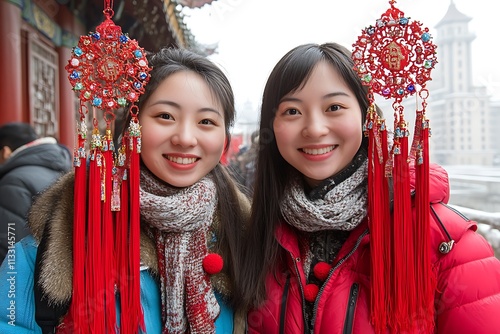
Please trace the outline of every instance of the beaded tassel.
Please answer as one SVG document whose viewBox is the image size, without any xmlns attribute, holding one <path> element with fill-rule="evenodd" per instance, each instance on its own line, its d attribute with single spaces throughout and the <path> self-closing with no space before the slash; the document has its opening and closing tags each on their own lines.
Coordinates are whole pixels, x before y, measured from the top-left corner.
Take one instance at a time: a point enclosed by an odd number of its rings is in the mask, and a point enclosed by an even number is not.
<svg viewBox="0 0 500 334">
<path fill-rule="evenodd" d="M 87 194 L 87 189 L 86 185 L 87 181 L 86 160 L 85 142 L 87 134 L 87 130 L 84 113 L 80 110 L 80 125 L 77 129 L 77 143 L 74 154 L 75 181 L 74 192 L 74 197 L 73 244 L 73 281 L 72 279 L 73 289 L 72 302 L 69 309 L 68 316 L 71 321 L 80 324 L 85 321 L 85 315 L 81 308 L 85 301 L 85 270 L 86 228 L 86 221 L 87 213 L 85 209 L 85 205 Z"/>
<path fill-rule="evenodd" d="M 391 0 L 389 9 L 372 25 L 363 30 L 355 44 L 352 56 L 358 74 L 363 84 L 369 87 L 368 98 L 372 105 L 368 111 L 365 126 L 369 141 L 368 210 L 371 237 L 372 275 L 371 314 L 376 333 L 385 332 L 388 328 L 392 331 L 413 333 L 422 330 L 426 333 L 432 333 L 434 326 L 433 296 L 436 287 L 430 261 L 429 226 L 429 179 L 428 124 L 423 111 L 417 113 L 417 123 L 411 150 L 407 147 L 409 133 L 404 116 L 403 99 L 418 92 L 423 101 L 424 111 L 428 93 L 425 89 L 425 84 L 430 78 L 430 72 L 437 62 L 435 48 L 427 28 L 422 29 L 419 21 L 412 21 L 394 6 L 395 1 Z M 374 115 L 374 92 L 385 98 L 394 100 L 394 141 L 389 154 L 386 131 L 380 131 L 383 126 Z M 411 165 L 415 165 L 416 173 L 415 199 L 411 199 L 410 174 Z M 393 182 L 392 195 L 393 210 L 391 222 L 389 210 L 388 180 Z M 413 208 L 416 212 L 416 220 L 412 218 Z"/>
<path fill-rule="evenodd" d="M 105 0 L 104 21 L 96 27 L 96 31 L 80 37 L 78 45 L 73 48 L 71 58 L 65 68 L 70 82 L 80 101 L 80 110 L 90 103 L 93 109 L 93 129 L 88 164 L 85 160 L 86 128 L 79 132 L 77 153 L 75 153 L 75 187 L 73 251 L 73 296 L 68 314 L 63 321 L 65 330 L 74 333 L 116 333 L 119 326 L 121 332 L 134 334 L 144 327 L 140 298 L 139 272 L 140 268 L 139 191 L 140 128 L 133 135 L 134 146 L 119 156 L 119 161 L 115 163 L 112 128 L 115 119 L 114 110 L 123 109 L 129 104 L 129 110 L 134 110 L 134 124 L 138 124 L 138 109 L 135 105 L 150 77 L 148 63 L 144 51 L 135 40 L 130 39 L 111 19 L 113 12 L 111 8 L 112 1 Z M 122 313 L 121 324 L 116 321 L 115 287 L 118 288 Z M 101 137 L 96 109 L 101 110 L 106 124 L 106 133 Z M 85 114 L 81 111 L 81 123 L 85 124 Z M 126 178 L 128 174 L 132 176 L 130 183 Z"/>
<path fill-rule="evenodd" d="M 129 308 L 131 312 L 129 319 L 131 328 L 145 328 L 142 311 L 140 297 L 140 282 L 139 278 L 140 256 L 140 204 L 139 195 L 140 169 L 139 165 L 141 148 L 141 136 L 139 123 L 136 117 L 133 116 L 129 126 L 130 154 L 130 167 L 129 172 L 130 184 L 130 228 L 130 233 L 129 262 L 128 266 L 130 279 L 128 295 L 129 301 Z"/>
</svg>

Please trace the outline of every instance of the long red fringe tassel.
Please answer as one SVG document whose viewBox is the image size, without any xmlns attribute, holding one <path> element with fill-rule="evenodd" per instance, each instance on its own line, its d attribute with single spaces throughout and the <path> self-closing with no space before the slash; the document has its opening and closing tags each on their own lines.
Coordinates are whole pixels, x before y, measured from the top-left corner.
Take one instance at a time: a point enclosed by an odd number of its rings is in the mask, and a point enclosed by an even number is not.
<svg viewBox="0 0 500 334">
<path fill-rule="evenodd" d="M 369 138 L 368 155 L 368 193 L 369 205 L 368 216 L 370 224 L 370 242 L 372 261 L 371 319 L 377 333 L 383 333 L 387 331 L 411 333 L 431 333 L 434 328 L 434 293 L 436 286 L 436 280 L 432 268 L 430 255 L 429 218 L 430 211 L 429 194 L 429 152 L 428 148 L 429 126 L 422 113 L 417 113 L 417 124 L 415 128 L 415 136 L 411 151 L 408 150 L 408 132 L 402 113 L 402 107 L 396 106 L 399 116 L 395 123 L 395 138 L 391 156 L 388 151 L 387 133 L 383 121 L 378 119 L 372 106 L 369 110 L 365 126 L 365 133 Z M 412 205 L 410 181 L 410 163 L 415 163 L 416 173 L 415 203 L 416 221 L 412 221 Z M 392 176 L 393 183 L 393 212 L 391 220 L 388 185 L 387 180 Z"/>
<path fill-rule="evenodd" d="M 423 115 L 418 115 L 415 133 L 421 133 L 419 140 L 421 147 L 417 147 L 416 166 L 416 222 L 413 233 L 415 248 L 415 267 L 417 299 L 416 304 L 418 314 L 417 323 L 419 328 L 426 333 L 431 333 L 434 328 L 434 293 L 436 286 L 436 279 L 431 264 L 429 227 L 430 223 L 429 219 L 430 215 L 429 186 L 429 150 L 428 146 L 429 132 L 429 126 L 428 122 Z"/>
<path fill-rule="evenodd" d="M 74 153 L 75 177 L 74 196 L 73 243 L 73 272 L 72 287 L 73 289 L 72 298 L 68 314 L 70 320 L 68 325 L 74 327 L 70 324 L 77 324 L 79 329 L 86 320 L 85 312 L 83 312 L 85 296 L 85 270 L 86 236 L 86 212 L 87 180 L 85 145 L 85 125 L 83 129 L 79 130 L 77 150 Z M 73 328 L 73 333 L 79 333 Z"/>
<path fill-rule="evenodd" d="M 382 145 L 382 153 L 384 164 L 383 174 L 380 178 L 383 180 L 382 184 L 381 199 L 382 197 L 380 210 L 382 214 L 381 220 L 383 223 L 383 245 L 387 245 L 383 249 L 384 269 L 385 273 L 386 288 L 384 298 L 385 299 L 386 311 L 388 314 L 392 314 L 393 308 L 391 296 L 391 288 L 393 285 L 392 277 L 393 263 L 392 253 L 393 243 L 393 227 L 391 223 L 390 201 L 388 180 L 391 175 L 391 172 L 387 170 L 387 163 L 389 159 L 388 144 L 388 137 L 385 123 L 383 123 L 383 128 L 380 132 Z"/>
<path fill-rule="evenodd" d="M 118 154 L 118 159 L 119 163 L 116 178 L 117 187 L 116 191 L 120 193 L 120 210 L 116 214 L 116 248 L 118 272 L 118 277 L 117 281 L 120 300 L 121 317 L 120 322 L 120 334 L 126 334 L 132 333 L 126 315 L 130 314 L 128 299 L 128 287 L 129 283 L 128 274 L 128 236 L 129 208 L 129 199 L 128 190 L 129 192 L 128 172 L 125 165 L 127 153 L 126 139 L 122 137 L 122 145 Z"/>
<path fill-rule="evenodd" d="M 119 281 L 120 303 L 121 308 L 120 333 L 125 334 L 133 333 L 129 327 L 129 323 L 126 315 L 130 314 L 129 305 L 129 284 L 128 261 L 129 256 L 128 253 L 129 244 L 128 239 L 128 220 L 129 216 L 128 205 L 122 205 L 117 223 L 117 230 L 119 253 L 118 263 L 119 269 Z M 121 186 L 121 195 L 122 203 L 128 204 L 128 180 L 123 179 Z"/>
<path fill-rule="evenodd" d="M 368 120 L 365 126 L 369 141 L 368 150 L 368 205 L 378 209 L 368 210 L 369 214 L 370 230 L 370 244 L 372 256 L 372 282 L 371 299 L 372 321 L 378 333 L 385 331 L 389 311 L 390 313 L 389 297 L 390 287 L 389 283 L 386 279 L 390 266 L 390 254 L 387 250 L 391 240 L 387 236 L 388 230 L 390 235 L 390 229 L 388 211 L 381 208 L 388 207 L 388 192 L 385 174 L 385 159 L 387 159 L 387 148 L 383 153 L 384 147 L 383 140 L 380 144 L 379 135 L 386 138 L 385 142 L 387 143 L 387 139 L 383 121 L 378 120 L 373 104 L 368 112 Z"/>
<path fill-rule="evenodd" d="M 139 124 L 137 118 L 133 117 L 131 121 L 129 133 L 130 137 L 130 164 L 129 177 L 130 187 L 129 191 L 130 203 L 130 231 L 129 240 L 130 244 L 129 251 L 129 260 L 128 267 L 130 280 L 128 293 L 130 313 L 128 319 L 130 322 L 130 327 L 135 333 L 140 327 L 143 331 L 145 327 L 143 316 L 140 297 L 140 199 L 139 195 L 140 183 L 140 151 L 141 141 Z"/>
<path fill-rule="evenodd" d="M 391 327 L 398 332 L 408 332 L 413 328 L 415 316 L 416 285 L 414 271 L 414 250 L 410 185 L 410 178 L 408 160 L 408 138 L 406 125 L 401 114 L 399 124 L 395 124 L 396 134 L 399 127 L 400 137 L 395 139 L 395 150 L 400 152 L 394 152 L 394 170 L 393 174 L 394 190 L 394 211 L 393 215 L 394 223 L 394 235 L 393 244 L 394 264 L 393 277 L 394 287 L 393 291 L 394 311 Z"/>
<path fill-rule="evenodd" d="M 114 150 L 110 129 L 101 144 L 99 129 L 94 128 L 88 164 L 88 181 L 86 161 L 84 152 L 85 140 L 84 135 L 79 137 L 79 149 L 75 154 L 74 231 L 73 239 L 74 251 L 73 296 L 69 311 L 63 322 L 64 326 L 59 329 L 73 333 L 117 333 L 115 283 L 120 294 L 121 319 L 119 331 L 123 334 L 135 334 L 145 329 L 140 297 L 140 199 L 139 195 L 140 175 L 140 151 L 141 141 L 138 120 L 134 116 L 129 129 L 130 136 L 124 140 L 119 161 L 125 162 L 116 167 L 113 156 Z"/>
<path fill-rule="evenodd" d="M 89 167 L 89 185 L 88 208 L 88 243 L 86 259 L 86 267 L 87 271 L 86 280 L 86 294 L 88 318 L 87 322 L 90 332 L 97 333 L 104 333 L 105 329 L 104 306 L 103 298 L 105 289 L 103 269 L 102 235 L 101 216 L 101 171 L 103 160 L 102 153 L 100 147 L 96 147 L 91 150 L 91 155 Z M 93 136 L 98 135 L 98 130 L 95 129 Z"/>
<path fill-rule="evenodd" d="M 105 315 L 105 324 L 107 333 L 116 333 L 116 316 L 115 293 L 116 272 L 115 261 L 115 245 L 114 226 L 112 210 L 112 198 L 113 176 L 114 161 L 113 160 L 114 148 L 111 131 L 108 124 L 106 131 L 106 135 L 104 139 L 102 176 L 101 186 L 105 189 L 101 189 L 102 199 L 101 197 L 102 211 L 102 253 L 101 258 L 103 262 L 104 295 Z"/>
</svg>

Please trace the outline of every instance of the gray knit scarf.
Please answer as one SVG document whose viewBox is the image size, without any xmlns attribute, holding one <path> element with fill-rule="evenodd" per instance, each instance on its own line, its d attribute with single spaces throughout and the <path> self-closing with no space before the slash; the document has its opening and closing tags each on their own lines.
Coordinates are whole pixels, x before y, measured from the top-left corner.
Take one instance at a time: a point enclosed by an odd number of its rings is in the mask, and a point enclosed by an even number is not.
<svg viewBox="0 0 500 334">
<path fill-rule="evenodd" d="M 220 309 L 213 292 L 209 277 L 203 270 L 202 262 L 207 253 L 207 232 L 212 223 L 217 203 L 217 197 L 215 185 L 211 177 L 207 176 L 191 186 L 183 188 L 175 188 L 159 180 L 148 171 L 143 169 L 141 175 L 140 203 L 141 207 L 141 219 L 149 225 L 156 244 L 160 277 L 160 282 L 162 309 L 163 333 L 189 333 L 193 334 L 202 333 L 215 333 L 214 322 L 219 313 Z"/>
<path fill-rule="evenodd" d="M 365 160 L 361 165 L 352 175 L 333 187 L 323 198 L 312 200 L 305 195 L 303 179 L 298 175 L 292 179 L 287 188 L 281 203 L 281 212 L 285 220 L 291 225 L 301 231 L 308 232 L 313 232 L 327 230 L 340 230 L 349 231 L 355 228 L 365 217 L 367 213 L 367 189 L 366 185 L 367 171 L 367 161 Z"/>
</svg>

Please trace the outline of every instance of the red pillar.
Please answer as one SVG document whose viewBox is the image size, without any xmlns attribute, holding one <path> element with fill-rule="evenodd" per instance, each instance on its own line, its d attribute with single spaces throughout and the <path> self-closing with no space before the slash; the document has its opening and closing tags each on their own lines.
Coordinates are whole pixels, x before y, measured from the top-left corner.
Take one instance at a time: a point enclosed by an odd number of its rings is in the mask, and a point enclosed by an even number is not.
<svg viewBox="0 0 500 334">
<path fill-rule="evenodd" d="M 59 106 L 60 104 L 59 125 L 59 142 L 71 148 L 73 148 L 75 144 L 76 134 L 75 104 L 74 95 L 75 95 L 69 82 L 65 68 L 71 55 L 71 50 L 63 46 L 58 49 L 59 61 L 59 69 L 60 97 Z"/>
<path fill-rule="evenodd" d="M 76 134 L 76 125 L 75 94 L 68 79 L 68 74 L 65 68 L 71 56 L 71 50 L 73 46 L 67 45 L 62 45 L 58 48 L 59 64 L 59 80 L 60 98 L 59 103 L 60 107 L 59 120 L 59 141 L 71 149 L 75 146 Z M 57 16 L 57 21 L 63 30 L 72 32 L 77 37 L 79 29 L 75 29 L 75 20 L 73 14 L 68 10 L 66 6 L 60 6 Z"/>
<path fill-rule="evenodd" d="M 2 101 L 2 110 L 0 113 L 0 125 L 12 121 L 24 121 L 22 115 L 22 82 L 21 27 L 22 22 L 21 15 L 21 9 L 17 6 L 5 0 L 0 0 L 0 71 L 2 78 L 2 82 L 0 92 L 0 101 Z"/>
</svg>

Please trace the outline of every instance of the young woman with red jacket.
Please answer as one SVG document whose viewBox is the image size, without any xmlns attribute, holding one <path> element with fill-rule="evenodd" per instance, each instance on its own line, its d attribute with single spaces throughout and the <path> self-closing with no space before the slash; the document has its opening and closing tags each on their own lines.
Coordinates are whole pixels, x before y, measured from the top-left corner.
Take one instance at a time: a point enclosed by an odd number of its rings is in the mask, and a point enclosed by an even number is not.
<svg viewBox="0 0 500 334">
<path fill-rule="evenodd" d="M 369 103 L 366 90 L 354 69 L 350 52 L 339 44 L 329 43 L 324 45 L 308 44 L 295 47 L 279 61 L 270 75 L 263 94 L 256 175 L 251 217 L 239 281 L 243 304 L 250 309 L 247 317 L 248 333 L 313 333 L 317 334 L 350 333 L 500 333 L 500 264 L 486 240 L 476 232 L 477 225 L 448 206 L 449 188 L 447 174 L 443 168 L 431 164 L 429 182 L 429 239 L 434 301 L 433 309 L 412 314 L 404 320 L 409 324 L 406 328 L 389 321 L 379 330 L 373 325 L 372 304 L 372 259 L 370 223 L 368 219 L 367 173 L 368 167 L 368 138 L 363 135 L 363 126 Z M 410 169 L 411 192 L 415 189 L 415 171 Z M 394 306 L 387 318 L 400 309 Z M 417 212 L 413 204 L 413 218 Z M 426 324 L 430 317 L 431 327 Z"/>
</svg>

